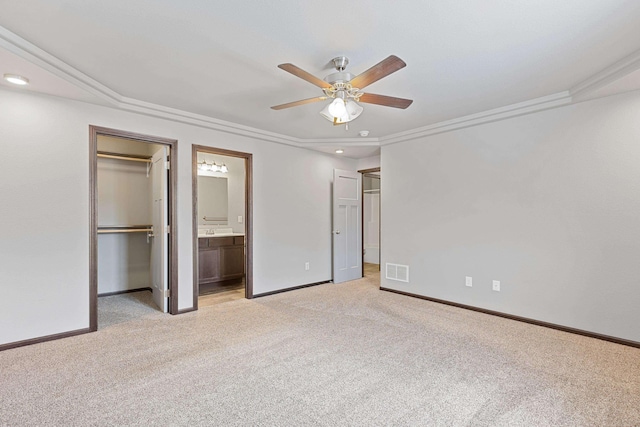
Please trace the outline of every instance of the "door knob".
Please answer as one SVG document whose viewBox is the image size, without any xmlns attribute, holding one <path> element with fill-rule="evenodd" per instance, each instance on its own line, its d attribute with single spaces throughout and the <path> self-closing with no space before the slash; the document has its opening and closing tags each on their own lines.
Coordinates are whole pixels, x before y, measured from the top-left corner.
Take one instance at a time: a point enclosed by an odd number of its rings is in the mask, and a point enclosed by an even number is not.
<svg viewBox="0 0 640 427">
<path fill-rule="evenodd" d="M 340 231 L 339 230 L 335 230 L 334 233 L 335 234 L 340 234 Z"/>
</svg>

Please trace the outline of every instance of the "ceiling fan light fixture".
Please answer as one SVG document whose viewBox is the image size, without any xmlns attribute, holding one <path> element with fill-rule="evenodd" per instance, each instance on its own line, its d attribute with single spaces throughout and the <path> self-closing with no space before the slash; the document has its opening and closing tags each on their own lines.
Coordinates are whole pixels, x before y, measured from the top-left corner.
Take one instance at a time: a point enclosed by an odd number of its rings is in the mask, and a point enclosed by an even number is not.
<svg viewBox="0 0 640 427">
<path fill-rule="evenodd" d="M 351 120 L 345 110 L 345 114 L 339 116 L 335 116 L 328 111 L 329 109 L 330 104 L 326 106 L 325 107 L 320 113 L 322 116 L 331 122 L 335 124 L 341 124 L 349 122 Z"/>
<path fill-rule="evenodd" d="M 344 100 L 340 98 L 337 98 L 329 104 L 328 108 L 328 112 L 334 117 L 339 117 L 337 118 L 344 117 L 346 113 L 347 115 L 347 110 L 346 105 Z"/>
<path fill-rule="evenodd" d="M 357 118 L 363 111 L 363 107 L 351 99 L 345 101 L 341 98 L 336 98 L 335 100 L 325 106 L 325 108 L 319 113 L 324 117 L 335 124 L 342 124 L 347 123 Z"/>
</svg>

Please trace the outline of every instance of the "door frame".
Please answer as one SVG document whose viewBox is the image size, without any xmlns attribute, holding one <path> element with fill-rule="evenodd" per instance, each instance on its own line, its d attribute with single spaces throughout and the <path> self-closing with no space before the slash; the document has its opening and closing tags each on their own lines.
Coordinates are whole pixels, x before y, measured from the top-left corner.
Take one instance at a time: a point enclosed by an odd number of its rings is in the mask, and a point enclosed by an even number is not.
<svg viewBox="0 0 640 427">
<path fill-rule="evenodd" d="M 98 226 L 97 171 L 97 154 L 98 136 L 104 136 L 115 137 L 153 144 L 162 144 L 170 147 L 169 161 L 168 206 L 168 220 L 170 228 L 169 239 L 168 276 L 169 284 L 169 314 L 178 314 L 178 265 L 177 210 L 177 140 L 131 132 L 122 130 L 90 125 L 89 130 L 89 182 L 90 236 L 89 263 L 89 308 L 90 332 L 98 330 L 98 314 L 97 310 L 98 300 L 97 256 Z"/>
<path fill-rule="evenodd" d="M 362 196 L 362 201 L 363 205 L 362 214 L 361 224 L 362 224 L 361 230 L 362 246 L 363 247 L 362 254 L 362 264 L 363 268 L 362 277 L 364 277 L 364 250 L 365 252 L 364 243 L 365 233 L 364 226 L 364 185 L 361 186 Z M 358 170 L 358 173 L 362 174 L 362 179 L 364 183 L 364 176 L 370 173 L 381 172 L 381 167 L 377 167 L 368 169 Z M 381 257 L 381 241 L 379 240 L 379 271 L 381 269 L 382 262 Z M 381 209 L 379 209 L 379 231 L 381 230 Z M 379 204 L 381 208 L 381 195 L 380 193 Z M 381 234 L 379 232 L 379 238 L 381 238 Z"/>
<path fill-rule="evenodd" d="M 245 209 L 244 213 L 245 221 L 245 298 L 249 299 L 253 299 L 253 216 L 252 218 L 253 205 L 252 154 L 248 153 L 194 144 L 192 147 L 192 229 L 193 251 L 193 309 L 197 311 L 198 307 L 199 286 L 198 279 L 199 266 L 198 245 L 198 226 L 197 205 L 198 207 L 197 186 L 197 156 L 198 152 L 210 154 L 241 158 L 245 160 Z"/>
</svg>

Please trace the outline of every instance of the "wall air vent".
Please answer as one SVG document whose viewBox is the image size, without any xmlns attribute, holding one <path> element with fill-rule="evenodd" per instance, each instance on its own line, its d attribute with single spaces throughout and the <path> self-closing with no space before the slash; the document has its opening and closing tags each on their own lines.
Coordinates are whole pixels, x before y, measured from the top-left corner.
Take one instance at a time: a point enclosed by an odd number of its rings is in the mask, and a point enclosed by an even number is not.
<svg viewBox="0 0 640 427">
<path fill-rule="evenodd" d="M 409 282 L 409 266 L 405 265 L 386 263 L 386 274 L 385 276 L 387 279 L 404 282 Z"/>
</svg>

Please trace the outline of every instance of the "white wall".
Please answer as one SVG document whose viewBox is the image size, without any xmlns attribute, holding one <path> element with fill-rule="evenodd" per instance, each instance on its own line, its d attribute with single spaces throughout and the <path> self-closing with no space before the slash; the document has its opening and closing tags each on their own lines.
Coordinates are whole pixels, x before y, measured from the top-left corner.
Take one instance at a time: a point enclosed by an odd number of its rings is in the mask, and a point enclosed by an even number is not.
<svg viewBox="0 0 640 427">
<path fill-rule="evenodd" d="M 383 147 L 382 152 L 382 261 L 410 265 L 410 284 L 383 279 L 382 286 L 640 342 L 640 142 L 640 93 L 634 92 Z M 491 280 L 501 280 L 501 292 L 491 291 Z M 473 288 L 464 287 L 466 275 L 473 277 Z"/>
<path fill-rule="evenodd" d="M 89 129 L 89 124 L 178 139 L 177 208 L 179 308 L 184 309 L 192 306 L 192 192 L 191 145 L 196 144 L 253 153 L 254 167 L 254 294 L 331 279 L 331 181 L 333 168 L 356 170 L 356 162 L 306 150 L 88 104 L 14 90 L 0 89 L 0 126 L 2 130 L 3 166 L 0 170 L 0 216 L 3 221 L 3 234 L 0 243 L 0 290 L 3 296 L 3 308 L 0 312 L 0 344 L 86 328 L 89 324 Z M 312 266 L 308 272 L 303 269 L 306 261 Z"/>
<path fill-rule="evenodd" d="M 367 263 L 380 264 L 380 248 L 379 244 L 380 238 L 379 232 L 380 228 L 379 216 L 380 200 L 380 193 L 365 193 L 363 199 L 364 227 L 363 246 L 365 250 L 364 257 L 364 262 Z"/>
<path fill-rule="evenodd" d="M 381 156 L 379 155 L 377 156 L 373 156 L 357 160 L 357 170 L 361 170 L 377 168 L 380 167 L 381 161 Z"/>
</svg>

